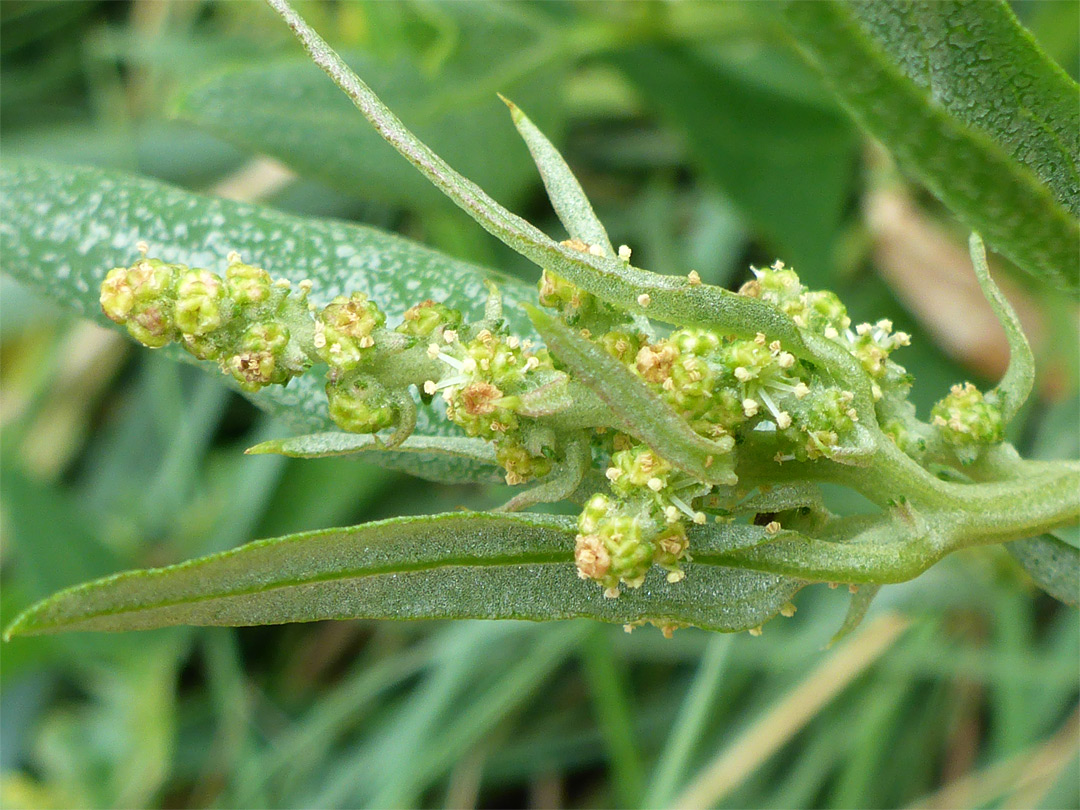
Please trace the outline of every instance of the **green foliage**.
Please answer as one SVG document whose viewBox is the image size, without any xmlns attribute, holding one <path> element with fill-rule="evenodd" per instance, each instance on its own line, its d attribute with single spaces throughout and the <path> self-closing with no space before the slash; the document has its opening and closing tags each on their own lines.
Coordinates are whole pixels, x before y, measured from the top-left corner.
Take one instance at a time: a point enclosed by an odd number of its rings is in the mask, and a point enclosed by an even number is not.
<svg viewBox="0 0 1080 810">
<path fill-rule="evenodd" d="M 831 0 L 820 3 L 792 2 L 785 5 L 784 17 L 801 47 L 862 125 L 882 141 L 903 167 L 915 175 L 973 229 L 984 234 L 991 245 L 1029 272 L 1075 294 L 1080 288 L 1080 232 L 1077 190 L 1080 120 L 1076 103 L 1077 85 L 1040 51 L 1003 2 L 971 4 L 965 2 L 872 4 Z"/>
<path fill-rule="evenodd" d="M 776 254 L 784 256 L 811 279 L 827 278 L 834 261 L 833 248 L 854 173 L 856 139 L 851 127 L 834 105 L 769 83 L 768 67 L 760 57 L 749 65 L 730 66 L 683 49 L 648 46 L 620 53 L 617 62 L 652 106 L 678 124 L 692 139 L 688 145 L 703 171 L 732 197 L 767 237 Z"/>
<path fill-rule="evenodd" d="M 446 305 L 431 327 L 411 335 L 416 305 L 391 334 L 369 278 L 368 291 L 339 293 L 310 320 L 303 311 L 315 280 L 304 278 L 294 299 L 288 285 L 230 253 L 227 277 L 147 258 L 111 271 L 100 287 L 104 312 L 152 349 L 178 339 L 199 359 L 214 359 L 249 392 L 303 374 L 315 358 L 327 363 L 328 416 L 347 431 L 372 435 L 393 427 L 386 451 L 403 444 L 417 426 L 419 410 L 409 389 L 413 384 L 428 398 L 441 390 L 447 419 L 470 436 L 492 441 L 508 483 L 542 482 L 505 505 L 507 511 L 596 491 L 586 476 L 598 451 L 615 498 L 592 493 L 579 520 L 574 557 L 580 578 L 599 581 L 607 598 L 642 586 L 654 561 L 674 587 L 685 575 L 679 562 L 690 557 L 683 521 L 707 522 L 706 507 L 725 523 L 741 511 L 736 486 L 769 488 L 793 463 L 797 481 L 845 483 L 886 509 L 877 516 L 846 519 L 819 513 L 816 522 L 778 505 L 755 544 L 728 543 L 736 565 L 798 578 L 878 585 L 914 577 L 949 552 L 975 544 L 1013 540 L 1077 519 L 1075 464 L 1023 466 L 1002 442 L 1005 423 L 1018 412 L 1030 390 L 1033 360 L 1015 315 L 991 280 L 978 236 L 970 243 L 979 281 L 1006 328 L 1016 355 L 1000 387 L 987 399 L 971 384 L 958 385 L 933 409 L 931 425 L 918 422 L 906 400 L 911 380 L 888 354 L 911 340 L 886 320 L 855 327 L 835 294 L 809 290 L 779 261 L 733 295 L 690 274 L 679 291 L 687 307 L 677 307 L 665 277 L 633 268 L 623 248 L 618 257 L 576 178 L 554 146 L 516 106 L 508 104 L 572 239 L 560 245 L 498 204 L 420 141 L 286 3 L 271 0 L 315 60 L 338 83 L 383 137 L 489 231 L 544 268 L 541 301 L 561 308 L 563 320 L 525 306 L 547 349 L 530 352 L 527 336 L 507 333 L 501 293 L 489 282 L 483 318 L 471 322 Z M 280 587 L 250 591 L 242 564 L 223 563 L 225 591 L 210 594 L 209 611 L 180 611 L 180 620 L 206 624 L 212 615 L 240 624 L 364 616 L 489 616 L 477 607 L 453 608 L 465 595 L 493 602 L 519 588 L 506 581 L 490 592 L 441 580 L 442 569 L 461 564 L 452 542 L 444 548 L 432 543 L 423 562 L 402 559 L 392 573 L 413 570 L 424 587 L 411 605 L 391 602 L 371 578 L 356 605 L 306 591 L 310 578 L 291 575 L 288 560 L 278 560 Z M 93 588 L 60 598 L 60 611 L 93 619 L 135 601 L 139 617 L 120 626 L 149 627 L 178 620 L 139 601 L 142 584 L 97 607 Z M 930 463 L 963 468 L 996 454 L 998 471 L 979 484 L 947 484 L 930 475 Z M 202 604 L 181 567 L 152 578 L 152 594 L 173 587 L 185 605 Z M 327 567 L 310 576 L 347 580 L 368 569 L 346 561 L 336 547 L 326 551 Z M 650 342 L 645 312 L 709 329 L 676 331 L 664 340 Z M 525 559 L 546 554 L 540 540 L 524 556 L 495 556 L 500 571 L 519 573 Z M 869 599 L 859 597 L 841 634 L 857 624 Z M 325 438 L 301 442 L 303 454 L 327 454 Z M 659 610 L 630 620 L 689 623 Z M 578 305 L 576 282 L 604 305 Z M 11 628 L 15 634 L 35 625 L 32 611 Z M 781 605 L 765 600 L 754 615 L 774 615 Z M 238 606 L 235 614 L 217 610 L 218 598 Z M 738 529 L 724 526 L 712 534 L 739 538 Z M 425 453 L 439 452 L 438 443 L 421 443 Z M 293 586 L 301 596 L 277 602 Z M 549 349 L 567 370 L 554 370 Z M 431 595 L 441 591 L 449 598 L 446 607 Z M 605 433 L 619 430 L 609 448 Z M 553 608 L 552 616 L 577 614 Z"/>
<path fill-rule="evenodd" d="M 372 52 L 351 55 L 350 65 L 373 82 L 427 141 L 497 197 L 512 198 L 524 187 L 532 172 L 527 162 L 520 159 L 513 143 L 500 136 L 502 117 L 490 100 L 496 91 L 512 93 L 559 132 L 559 116 L 550 82 L 559 80 L 559 56 L 543 55 L 544 46 L 552 41 L 555 32 L 536 15 L 480 3 L 444 5 L 438 25 L 455 29 L 443 53 L 426 64 L 402 54 L 388 59 Z M 177 104 L 177 115 L 249 151 L 272 155 L 300 172 L 344 192 L 377 196 L 385 202 L 432 210 L 445 202 L 435 189 L 393 157 L 392 149 L 356 116 L 345 98 L 310 69 L 309 61 L 291 58 L 275 64 L 259 64 L 225 71 L 188 90 Z M 520 51 L 517 64 L 485 62 L 474 57 L 496 42 L 500 48 Z M 455 90 L 453 97 L 431 95 L 426 89 L 434 78 Z"/>
<path fill-rule="evenodd" d="M 147 241 L 164 260 L 215 266 L 224 264 L 225 254 L 234 249 L 249 261 L 270 267 L 296 285 L 307 278 L 319 284 L 318 301 L 346 292 L 364 291 L 392 316 L 400 317 L 419 295 L 431 295 L 475 317 L 481 315 L 485 281 L 498 280 L 508 305 L 507 311 L 516 331 L 527 334 L 531 326 L 516 304 L 530 294 L 522 283 L 371 228 L 332 221 L 293 217 L 260 207 L 198 196 L 148 180 L 96 169 L 52 165 L 30 161 L 8 161 L 0 171 L 6 272 L 28 283 L 76 313 L 107 323 L 99 305 L 100 287 L 108 268 L 131 262 L 137 241 Z M 288 391 L 275 387 L 249 394 L 258 405 L 286 418 L 294 429 L 312 431 L 331 427 L 322 386 L 312 377 L 301 377 Z M 460 475 L 429 459 L 407 467 L 418 474 L 428 469 L 437 481 Z M 446 426 L 421 414 L 415 431 L 419 435 L 438 435 Z M 54 257 L 47 267 L 36 258 L 43 254 Z M 102 223 L 108 221 L 110 238 L 106 239 Z M 163 349 L 174 356 L 183 356 L 177 349 Z"/>
<path fill-rule="evenodd" d="M 713 562 L 729 552 L 762 542 L 763 530 L 701 531 L 697 583 L 680 591 L 676 600 L 662 587 L 654 586 L 621 600 L 607 600 L 593 587 L 567 575 L 573 529 L 565 519 L 477 514 L 395 519 L 354 528 L 303 534 L 253 544 L 171 568 L 119 575 L 63 592 L 24 615 L 10 628 L 11 635 L 84 629 L 141 629 L 179 624 L 249 625 L 336 618 L 492 618 L 543 620 L 587 617 L 623 624 L 648 619 L 675 625 L 690 624 L 728 632 L 756 627 L 788 601 L 804 584 L 786 577 L 727 568 Z"/>
<path fill-rule="evenodd" d="M 562 239 L 494 93 L 511 95 L 553 139 L 517 120 L 564 227 L 583 244 L 603 246 L 611 263 L 577 246 L 525 241 L 564 305 L 547 318 L 579 340 L 626 307 L 635 315 L 604 347 L 656 346 L 714 325 L 714 313 L 734 332 L 801 301 L 754 299 L 742 318 L 725 315 L 748 299 L 709 286 L 739 287 L 749 263 L 791 262 L 812 289 L 835 289 L 855 320 L 886 314 L 914 345 L 894 358 L 919 378 L 907 404 L 927 419 L 933 401 L 967 378 L 998 408 L 1024 463 L 1007 443 L 969 463 L 900 410 L 872 405 L 865 363 L 797 325 L 798 362 L 836 373 L 872 436 L 875 423 L 909 448 L 914 466 L 885 445 L 885 477 L 873 467 L 759 460 L 741 444 L 734 450 L 743 491 L 733 504 L 690 502 L 709 511 L 709 524 L 686 522 L 693 559 L 683 580 L 655 566 L 642 587 L 608 600 L 572 564 L 575 530 L 571 519 L 462 513 L 500 505 L 563 511 L 599 492 L 636 493 L 644 447 L 612 453 L 611 467 L 624 472 L 617 488 L 603 474 L 608 456 L 582 476 L 581 441 L 569 441 L 539 481 L 508 489 L 492 483 L 517 462 L 417 400 L 417 430 L 404 435 L 329 433 L 324 366 L 250 396 L 275 415 L 258 416 L 227 380 L 175 362 L 181 347 L 129 353 L 106 331 L 62 320 L 27 288 L 104 324 L 96 290 L 108 268 L 138 261 L 136 243 L 144 237 L 155 255 L 225 277 L 228 253 L 314 289 L 318 305 L 368 289 L 368 274 L 398 292 L 370 296 L 387 315 L 377 341 L 431 336 L 491 317 L 485 279 L 505 292 L 506 335 L 531 335 L 522 305 L 535 293 L 480 264 L 527 276 L 526 265 L 446 213 L 439 199 L 336 101 L 331 85 L 298 61 L 276 18 L 255 4 L 1 4 L 4 261 L 27 286 L 4 282 L 1 296 L 4 554 L 0 558 L 2 624 L 50 592 L 124 568 L 152 570 L 62 592 L 47 604 L 74 619 L 88 606 L 78 593 L 154 605 L 160 586 L 205 595 L 192 571 L 208 572 L 223 592 L 232 555 L 157 567 L 236 546 L 252 537 L 278 537 L 235 550 L 236 559 L 294 555 L 291 565 L 321 569 L 330 579 L 308 583 L 326 596 L 350 573 L 300 551 L 329 549 L 361 564 L 392 549 L 398 562 L 448 547 L 453 533 L 423 531 L 473 521 L 512 526 L 510 534 L 469 535 L 473 550 L 497 556 L 528 524 L 532 551 L 552 550 L 558 561 L 521 567 L 533 573 L 479 608 L 519 611 L 543 579 L 550 605 L 581 605 L 613 622 L 682 607 L 701 624 L 739 613 L 747 621 L 796 611 L 781 593 L 807 581 L 862 582 L 851 598 L 845 588 L 802 587 L 797 612 L 751 636 L 648 629 L 630 635 L 596 622 L 340 622 L 253 628 L 170 628 L 136 634 L 63 633 L 4 644 L 0 792 L 4 806 L 1074 806 L 1077 612 L 1035 592 L 1076 600 L 1076 537 L 1072 525 L 1023 541 L 994 516 L 1034 529 L 1042 505 L 1068 497 L 1071 481 L 1054 475 L 1077 457 L 1069 299 L 1043 294 L 1016 309 L 1041 316 L 1052 341 L 1031 330 L 1037 382 L 1024 337 L 974 250 L 976 272 L 1005 327 L 1013 354 L 997 385 L 948 358 L 910 300 L 893 299 L 871 261 L 887 264 L 887 238 L 861 225 L 861 206 L 882 190 L 853 166 L 858 141 L 771 22 L 778 9 L 744 4 L 305 4 L 300 10 L 454 167 Z M 1053 153 L 1055 71 L 1019 28 L 1014 61 L 1041 91 L 1010 97 L 1007 72 L 969 68 L 970 51 L 909 35 L 896 16 L 940 32 L 945 11 L 1009 51 L 1018 29 L 1003 5 L 847 7 L 890 53 L 887 63 L 937 66 L 909 126 L 961 88 L 988 103 L 965 103 L 948 112 L 998 148 L 1013 168 L 1024 163 L 1024 149 L 1068 169 L 1069 148 Z M 610 409 L 579 380 L 543 386 L 514 412 L 520 420 L 581 427 Z M 391 598 L 371 604 L 376 588 L 418 599 L 437 579 L 462 585 L 446 566 L 351 578 L 342 606 L 387 616 Z M 1075 10 L 1069 4 L 1017 4 L 1016 11 L 1054 60 L 1075 63 Z M 19 162 L 24 155 L 121 168 L 205 192 L 198 196 L 117 173 Z M 457 607 L 515 578 L 505 566 L 476 566 Z M 190 127 L 188 120 L 300 171 L 287 177 Z M 206 289 L 184 288 L 186 333 L 207 323 Z M 429 294 L 408 287 L 407 269 L 451 306 L 434 321 L 414 308 Z M 1021 110 L 994 133 L 964 116 L 972 110 Z M 931 226 L 961 234 L 947 209 L 917 201 Z M 211 199 L 252 195 L 300 217 Z M 385 234 L 390 227 L 469 261 L 456 261 Z M 1074 185 L 1031 171 L 1057 204 Z M 311 106 L 280 109 L 279 97 L 303 86 Z M 372 248 L 357 267 L 335 249 L 364 242 Z M 822 652 L 842 624 L 870 626 Z M 960 512 L 981 518 L 942 543 Z M 730 615 L 724 598 L 732 582 L 746 584 Z M 459 486 L 426 485 L 373 463 Z M 1003 288 L 1014 270 L 1007 262 L 991 265 Z M 633 264 L 614 260 L 618 244 L 633 246 Z M 754 582 L 784 586 L 751 599 Z M 182 123 L 162 123 L 160 113 L 177 108 Z M 934 506 L 896 497 L 916 490 Z M 449 594 L 427 594 L 453 614 Z"/>
</svg>

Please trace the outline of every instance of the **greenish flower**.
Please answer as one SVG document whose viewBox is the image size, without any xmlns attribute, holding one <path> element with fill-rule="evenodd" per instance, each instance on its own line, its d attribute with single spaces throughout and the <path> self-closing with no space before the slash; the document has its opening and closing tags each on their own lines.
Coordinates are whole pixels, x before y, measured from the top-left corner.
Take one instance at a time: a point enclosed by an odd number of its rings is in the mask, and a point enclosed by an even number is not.
<svg viewBox="0 0 1080 810">
<path fill-rule="evenodd" d="M 392 427 L 398 422 L 398 411 L 388 393 L 373 380 L 362 381 L 354 379 L 331 381 L 326 386 L 330 418 L 344 430 L 356 433 L 375 433 L 383 429 Z"/>
<path fill-rule="evenodd" d="M 159 348 L 169 343 L 175 335 L 174 304 L 176 276 L 187 269 L 181 265 L 171 265 L 156 259 L 143 258 L 129 268 L 115 268 L 108 273 L 101 287 L 100 301 L 105 315 L 118 323 L 125 324 L 132 337 L 150 348 Z"/>
<path fill-rule="evenodd" d="M 934 405 L 931 414 L 932 424 L 936 426 L 945 442 L 956 447 L 968 447 L 1000 443 L 1004 437 L 1004 425 L 1000 408 L 986 400 L 981 392 L 970 381 L 960 385 L 954 385 L 947 396 Z"/>
<path fill-rule="evenodd" d="M 580 578 L 595 580 L 605 587 L 605 596 L 618 597 L 620 583 L 635 589 L 642 584 L 656 554 L 656 547 L 649 535 L 655 531 L 653 524 L 641 515 L 629 511 L 625 506 L 603 495 L 595 495 L 587 504 L 579 520 L 579 531 L 575 545 L 575 559 Z"/>
<path fill-rule="evenodd" d="M 181 275 L 178 283 L 175 310 L 176 325 L 184 335 L 201 336 L 206 335 L 219 329 L 227 319 L 226 310 L 225 286 L 219 276 L 206 270 L 195 269 L 187 271 Z"/>
<path fill-rule="evenodd" d="M 611 464 L 606 473 L 613 491 L 625 497 L 645 493 L 656 495 L 667 487 L 673 470 L 672 465 L 661 457 L 646 445 L 640 444 L 629 449 L 616 452 L 612 455 Z"/>
<path fill-rule="evenodd" d="M 599 342 L 606 352 L 627 366 L 632 365 L 642 345 L 642 336 L 619 330 L 615 330 L 602 335 Z"/>
<path fill-rule="evenodd" d="M 460 312 L 443 304 L 435 302 L 429 299 L 412 307 L 404 313 L 402 323 L 396 328 L 397 332 L 419 338 L 425 338 L 444 331 L 457 329 L 462 324 L 462 316 Z"/>
<path fill-rule="evenodd" d="M 593 295 L 576 286 L 550 271 L 544 269 L 539 284 L 539 302 L 542 306 L 558 310 L 560 314 L 568 323 L 575 324 L 583 319 L 607 310 L 606 305 Z M 572 246 L 580 250 L 587 251 L 588 247 L 578 240 L 568 240 L 564 245 Z"/>
<path fill-rule="evenodd" d="M 282 324 L 275 322 L 253 324 L 244 331 L 236 347 L 236 353 L 226 361 L 226 368 L 246 391 L 254 391 L 271 384 L 286 384 L 294 374 L 286 360 L 290 331 Z"/>
<path fill-rule="evenodd" d="M 506 441 L 499 444 L 496 454 L 496 459 L 506 472 L 505 477 L 507 484 L 516 485 L 547 475 L 552 469 L 552 461 L 543 455 L 532 455 L 523 444 L 511 441 Z"/>
<path fill-rule="evenodd" d="M 243 263 L 236 253 L 230 255 L 230 259 L 226 272 L 226 283 L 229 297 L 240 309 L 256 309 L 268 304 L 271 300 L 273 292 L 273 283 L 269 274 L 261 268 Z"/>
<path fill-rule="evenodd" d="M 315 325 L 314 344 L 319 356 L 335 371 L 349 371 L 357 368 L 372 351 L 375 345 L 373 333 L 385 323 L 385 316 L 364 293 L 353 293 L 350 297 L 338 296 L 318 314 Z"/>
</svg>

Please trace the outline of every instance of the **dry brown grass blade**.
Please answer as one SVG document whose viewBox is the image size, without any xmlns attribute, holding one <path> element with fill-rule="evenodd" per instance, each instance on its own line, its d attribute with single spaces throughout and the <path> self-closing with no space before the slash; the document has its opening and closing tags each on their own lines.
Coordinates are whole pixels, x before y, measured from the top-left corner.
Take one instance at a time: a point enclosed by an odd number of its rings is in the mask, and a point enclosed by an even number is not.
<svg viewBox="0 0 1080 810">
<path fill-rule="evenodd" d="M 959 240 L 923 213 L 899 186 L 890 186 L 869 192 L 864 202 L 866 220 L 872 235 L 875 266 L 896 295 L 951 357 L 976 372 L 990 379 L 998 379 L 1008 366 L 1009 347 L 1003 330 L 979 287 L 963 240 Z M 1033 347 L 1043 345 L 1047 330 L 1036 304 L 1026 292 L 1000 273 L 995 273 L 995 280 L 1016 310 Z"/>
<path fill-rule="evenodd" d="M 890 612 L 881 615 L 866 624 L 820 663 L 816 669 L 702 769 L 687 788 L 670 805 L 687 810 L 695 810 L 713 807 L 727 796 L 788 741 L 849 684 L 887 651 L 909 625 L 909 620 L 899 614 Z"/>
</svg>

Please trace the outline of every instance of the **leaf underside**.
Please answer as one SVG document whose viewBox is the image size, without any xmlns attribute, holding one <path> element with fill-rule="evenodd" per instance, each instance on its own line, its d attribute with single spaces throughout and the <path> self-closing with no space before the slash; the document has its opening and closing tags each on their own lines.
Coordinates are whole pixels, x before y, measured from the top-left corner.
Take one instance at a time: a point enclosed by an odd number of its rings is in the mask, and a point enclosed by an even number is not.
<svg viewBox="0 0 1080 810">
<path fill-rule="evenodd" d="M 775 615 L 805 583 L 780 575 L 725 567 L 707 562 L 709 556 L 762 542 L 762 532 L 754 526 L 700 533 L 696 540 L 702 560 L 688 565 L 686 579 L 673 588 L 656 569 L 641 588 L 627 591 L 618 599 L 606 599 L 595 583 L 578 579 L 571 560 L 575 530 L 571 519 L 547 516 L 458 513 L 432 516 L 398 518 L 351 528 L 319 531 L 251 543 L 237 549 L 162 569 L 128 572 L 66 590 L 30 608 L 9 627 L 7 636 L 78 630 L 132 630 L 177 625 L 248 625 L 350 618 L 469 618 L 548 620 L 587 617 L 617 624 L 649 619 L 736 632 L 757 626 Z"/>
</svg>

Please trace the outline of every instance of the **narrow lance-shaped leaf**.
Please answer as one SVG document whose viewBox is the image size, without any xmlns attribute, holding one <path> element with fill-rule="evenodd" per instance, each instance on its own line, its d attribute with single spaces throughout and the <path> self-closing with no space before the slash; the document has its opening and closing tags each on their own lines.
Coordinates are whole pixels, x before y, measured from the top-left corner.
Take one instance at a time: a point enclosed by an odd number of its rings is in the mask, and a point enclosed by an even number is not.
<svg viewBox="0 0 1080 810">
<path fill-rule="evenodd" d="M 1033 387 L 1035 375 L 1034 357 L 1016 312 L 990 276 L 985 248 L 981 239 L 977 233 L 972 233 L 969 240 L 970 253 L 976 276 L 987 300 L 1005 331 L 1010 350 L 1010 359 L 1005 373 L 994 390 L 1005 422 L 1009 422 L 1014 418 L 1026 401 Z"/>
<path fill-rule="evenodd" d="M 1043 54 L 1003 2 L 948 0 L 933 2 L 869 3 L 823 0 L 816 2 L 785 2 L 783 15 L 803 51 L 822 72 L 857 120 L 889 149 L 904 169 L 914 174 L 971 228 L 981 232 L 991 245 L 1027 271 L 1073 293 L 1080 291 L 1080 174 L 1080 110 L 1076 103 L 1078 86 Z"/>
<path fill-rule="evenodd" d="M 138 255 L 136 243 L 146 240 L 155 257 L 220 271 L 230 250 L 240 251 L 245 260 L 266 267 L 272 274 L 298 283 L 305 278 L 314 281 L 312 299 L 318 303 L 355 291 L 367 293 L 394 321 L 423 298 L 432 298 L 461 310 L 470 321 L 482 318 L 487 282 L 496 281 L 506 302 L 506 317 L 514 333 L 524 337 L 535 334 L 519 304 L 535 297 L 534 289 L 522 282 L 448 256 L 402 238 L 366 226 L 292 216 L 254 205 L 204 197 L 157 182 L 113 171 L 18 160 L 5 162 L 0 170 L 0 232 L 4 246 L 4 271 L 66 308 L 106 326 L 117 328 L 100 312 L 99 287 L 110 267 L 130 264 Z M 315 370 L 284 387 L 272 386 L 248 397 L 261 407 L 285 418 L 294 429 L 306 432 L 331 429 L 321 375 Z M 410 471 L 439 480 L 490 480 L 489 470 L 463 460 L 433 460 Z M 418 436 L 451 435 L 455 429 L 425 407 L 420 407 L 416 432 Z M 192 359 L 176 346 L 160 350 L 172 357 Z M 215 374 L 214 366 L 199 364 Z"/>
<path fill-rule="evenodd" d="M 392 461 L 395 468 L 421 475 L 426 468 L 428 480 L 438 480 L 439 466 L 449 458 L 462 460 L 491 468 L 488 480 L 500 483 L 504 477 L 497 472 L 498 465 L 493 445 L 482 440 L 460 436 L 411 436 L 392 450 L 380 445 L 372 435 L 340 432 L 322 432 L 263 442 L 248 449 L 246 453 L 251 455 L 274 454 L 306 459 L 364 454 L 365 459 L 380 463 Z M 455 483 L 460 481 L 460 476 L 452 474 L 443 482 Z"/>
<path fill-rule="evenodd" d="M 526 258 L 590 292 L 626 310 L 673 323 L 704 326 L 747 336 L 762 332 L 783 342 L 790 351 L 803 357 L 808 354 L 800 334 L 791 319 L 761 301 L 707 285 L 693 285 L 686 279 L 664 276 L 633 267 L 617 258 L 596 256 L 557 243 L 528 222 L 506 210 L 472 182 L 461 176 L 405 127 L 378 97 L 284 0 L 266 0 L 290 26 L 312 58 L 348 96 L 380 134 L 433 183 L 492 235 Z M 639 302 L 643 293 L 649 296 L 648 310 Z"/>
<path fill-rule="evenodd" d="M 63 591 L 25 611 L 6 631 L 6 637 L 77 630 L 125 630 L 177 625 L 248 625 L 349 618 L 501 618 L 545 620 L 585 617 L 621 624 L 646 619 L 691 624 L 714 630 L 735 631 L 756 627 L 773 616 L 803 585 L 800 581 L 772 574 L 737 570 L 702 562 L 691 563 L 685 580 L 673 589 L 658 569 L 650 573 L 643 587 L 607 600 L 594 583 L 580 580 L 573 570 L 574 525 L 571 519 L 547 516 L 459 513 L 394 519 L 352 528 L 313 532 L 251 543 L 238 549 L 166 568 L 124 573 Z M 761 542 L 764 531 L 757 527 L 712 528 L 695 534 L 692 541 L 708 553 Z"/>
<path fill-rule="evenodd" d="M 595 245 L 604 249 L 606 255 L 613 256 L 615 252 L 605 228 L 596 215 L 582 187 L 557 149 L 516 104 L 500 95 L 510 110 L 513 122 L 524 140 L 539 170 L 550 200 L 559 218 L 571 237 L 579 239 L 590 245 Z"/>
<path fill-rule="evenodd" d="M 732 470 L 731 447 L 720 445 L 696 433 L 668 404 L 649 389 L 644 382 L 594 343 L 581 337 L 555 317 L 529 305 L 527 311 L 551 351 L 572 370 L 579 381 L 589 387 L 611 410 L 621 429 L 647 444 L 672 464 L 697 478 L 714 484 L 733 485 L 737 480 Z"/>
</svg>

